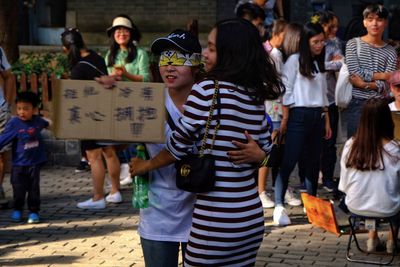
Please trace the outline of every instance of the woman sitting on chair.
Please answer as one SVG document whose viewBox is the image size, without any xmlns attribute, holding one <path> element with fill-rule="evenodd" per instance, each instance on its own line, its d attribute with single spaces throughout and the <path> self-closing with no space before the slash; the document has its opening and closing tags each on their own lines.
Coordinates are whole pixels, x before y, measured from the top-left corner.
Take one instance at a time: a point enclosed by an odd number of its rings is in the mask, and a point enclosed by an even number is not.
<svg viewBox="0 0 400 267">
<path fill-rule="evenodd" d="M 394 126 L 388 104 L 385 100 L 376 98 L 367 100 L 363 107 L 359 127 L 355 135 L 345 143 L 341 160 L 341 169 L 339 186 L 339 190 L 346 194 L 345 202 L 351 212 L 357 215 L 368 217 L 383 217 L 390 218 L 395 226 L 394 232 L 395 240 L 397 237 L 400 212 L 400 144 L 394 140 Z M 376 230 L 370 230 L 367 242 L 367 252 L 374 252 L 380 242 Z M 392 253 L 394 245 L 392 233 L 389 233 L 386 248 L 388 253 Z"/>
</svg>

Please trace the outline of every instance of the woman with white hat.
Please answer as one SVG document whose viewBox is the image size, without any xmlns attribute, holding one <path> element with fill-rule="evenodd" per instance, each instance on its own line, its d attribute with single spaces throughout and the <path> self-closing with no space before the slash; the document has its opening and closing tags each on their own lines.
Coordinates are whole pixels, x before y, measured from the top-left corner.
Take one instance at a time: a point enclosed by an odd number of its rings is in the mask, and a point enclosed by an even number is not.
<svg viewBox="0 0 400 267">
<path fill-rule="evenodd" d="M 105 57 L 108 73 L 113 76 L 118 80 L 140 82 L 148 82 L 150 78 L 149 58 L 145 50 L 141 49 L 137 45 L 141 38 L 141 34 L 139 30 L 132 21 L 129 16 L 122 14 L 115 17 L 113 20 L 112 26 L 107 29 L 107 33 L 110 38 L 110 47 Z M 133 183 L 128 170 L 129 168 L 127 163 L 128 157 L 125 155 L 130 155 L 130 151 L 128 147 L 124 152 L 120 151 L 119 156 L 121 164 L 120 178 L 121 185 L 125 185 Z"/>
<path fill-rule="evenodd" d="M 107 33 L 110 38 L 111 44 L 105 58 L 109 74 L 117 76 L 119 79 L 127 81 L 146 82 L 150 80 L 149 63 L 149 59 L 146 51 L 136 46 L 137 42 L 139 42 L 141 38 L 141 34 L 137 27 L 133 23 L 129 16 L 121 14 L 114 18 L 111 27 L 107 29 Z"/>
</svg>

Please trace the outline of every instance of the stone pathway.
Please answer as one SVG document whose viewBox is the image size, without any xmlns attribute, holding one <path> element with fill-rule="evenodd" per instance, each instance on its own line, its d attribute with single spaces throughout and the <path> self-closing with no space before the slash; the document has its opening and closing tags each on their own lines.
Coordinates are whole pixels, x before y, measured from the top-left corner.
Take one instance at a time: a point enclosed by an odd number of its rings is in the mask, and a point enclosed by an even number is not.
<svg viewBox="0 0 400 267">
<path fill-rule="evenodd" d="M 84 211 L 76 208 L 76 203 L 87 199 L 91 193 L 91 183 L 90 172 L 75 174 L 73 168 L 67 167 L 51 167 L 43 170 L 41 183 L 42 201 L 41 224 L 31 225 L 24 223 L 13 223 L 9 218 L 11 210 L 0 210 L 0 266 L 145 266 L 140 246 L 139 237 L 136 232 L 139 218 L 138 211 L 131 207 L 131 187 L 126 187 L 121 190 L 125 201 L 118 205 L 114 204 L 108 205 L 106 209 L 99 211 Z M 256 266 L 366 266 L 358 264 L 350 264 L 344 259 L 348 236 L 344 235 L 339 237 L 309 224 L 303 211 L 302 207 L 290 207 L 289 210 L 293 225 L 281 228 L 272 226 L 272 209 L 265 210 L 266 231 L 264 240 L 258 254 Z M 8 176 L 4 185 L 8 198 L 12 195 Z M 400 259 L 398 255 L 393 266 L 400 266 Z"/>
</svg>

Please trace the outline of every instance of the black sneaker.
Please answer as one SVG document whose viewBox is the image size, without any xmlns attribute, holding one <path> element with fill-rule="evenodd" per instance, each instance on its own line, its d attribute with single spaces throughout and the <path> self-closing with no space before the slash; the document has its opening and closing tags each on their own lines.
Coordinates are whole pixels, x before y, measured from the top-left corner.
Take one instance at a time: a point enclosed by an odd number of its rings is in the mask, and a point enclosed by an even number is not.
<svg viewBox="0 0 400 267">
<path fill-rule="evenodd" d="M 88 171 L 90 170 L 90 166 L 87 161 L 80 161 L 80 162 L 76 169 L 75 168 L 75 173 L 79 173 Z"/>
</svg>

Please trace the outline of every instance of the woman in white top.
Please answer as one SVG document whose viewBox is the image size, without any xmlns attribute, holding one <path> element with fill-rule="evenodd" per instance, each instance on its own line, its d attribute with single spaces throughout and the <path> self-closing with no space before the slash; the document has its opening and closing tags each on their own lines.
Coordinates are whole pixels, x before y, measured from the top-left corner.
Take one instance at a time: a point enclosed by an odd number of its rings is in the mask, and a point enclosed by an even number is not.
<svg viewBox="0 0 400 267">
<path fill-rule="evenodd" d="M 327 110 L 329 103 L 327 97 L 327 88 L 324 63 L 325 52 L 324 48 L 325 40 L 324 32 L 322 26 L 317 23 L 306 23 L 303 28 L 300 38 L 299 49 L 299 53 L 291 55 L 283 66 L 282 79 L 286 89 L 286 92 L 283 97 L 283 105 L 289 108 L 289 113 L 288 120 L 283 119 L 281 128 L 286 128 L 286 140 L 284 156 L 281 166 L 280 171 L 275 184 L 275 208 L 273 216 L 275 225 L 287 225 L 291 223 L 289 218 L 283 205 L 289 177 L 301 155 L 305 157 L 304 166 L 307 192 L 312 195 L 316 195 L 318 175 L 320 163 L 320 154 L 322 142 L 323 130 L 325 125 L 325 138 L 330 138 L 331 132 Z"/>
<path fill-rule="evenodd" d="M 386 101 L 382 99 L 373 98 L 366 101 L 363 107 L 359 126 L 354 137 L 348 140 L 344 147 L 341 162 L 341 170 L 339 186 L 339 190 L 346 193 L 345 202 L 349 210 L 355 214 L 368 217 L 391 217 L 397 226 L 394 234 L 397 238 L 398 230 L 398 224 L 400 216 L 400 144 L 393 140 L 394 136 L 394 126 L 389 108 Z M 367 242 L 367 251 L 371 252 L 375 251 L 377 246 L 380 242 L 376 231 L 370 230 Z M 386 246 L 389 254 L 393 251 L 393 242 L 392 235 L 389 234 Z"/>
</svg>

